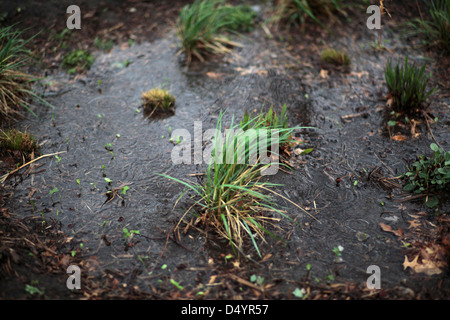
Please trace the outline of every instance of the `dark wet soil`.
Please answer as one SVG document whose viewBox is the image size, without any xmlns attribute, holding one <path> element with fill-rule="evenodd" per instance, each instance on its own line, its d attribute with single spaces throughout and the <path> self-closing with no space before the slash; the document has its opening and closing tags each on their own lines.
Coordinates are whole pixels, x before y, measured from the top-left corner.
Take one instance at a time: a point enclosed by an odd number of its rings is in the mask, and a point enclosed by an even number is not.
<svg viewBox="0 0 450 320">
<path fill-rule="evenodd" d="M 414 6 L 397 5 L 395 12 L 405 12 L 398 21 L 388 21 L 382 33 L 388 50 L 380 50 L 371 44 L 379 36 L 365 27 L 365 14 L 356 12 L 331 25 L 334 35 L 313 26 L 303 31 L 271 28 L 271 36 L 259 27 L 239 40 L 244 45 L 225 57 L 212 57 L 205 63 L 194 62 L 189 68 L 180 54 L 172 22 L 183 2 L 122 2 L 79 4 L 87 13 L 85 33 L 72 35 L 67 47 L 84 46 L 93 49 L 96 59 L 90 71 L 75 77 L 66 75 L 58 66 L 63 48 L 52 51 L 56 41 L 47 41 L 48 29 L 36 39 L 47 43 L 38 52 L 45 52 L 43 62 L 52 67 L 38 69 L 47 75 L 44 94 L 55 109 L 37 107 L 38 120 L 30 116 L 15 125 L 30 130 L 40 140 L 42 154 L 61 152 L 58 156 L 41 160 L 30 170 L 10 177 L 3 189 L 1 231 L 8 246 L 2 246 L 0 297 L 12 299 L 33 297 L 50 299 L 69 298 L 237 299 L 242 298 L 295 299 L 294 290 L 305 288 L 308 299 L 448 299 L 450 291 L 448 267 L 443 267 L 439 274 L 416 273 L 410 268 L 404 269 L 405 256 L 411 262 L 421 249 L 448 245 L 448 202 L 443 202 L 437 211 L 426 208 L 422 201 L 406 201 L 398 179 L 391 179 L 404 172 L 406 163 L 420 154 L 427 154 L 433 137 L 447 150 L 449 146 L 449 123 L 448 58 L 416 47 L 414 42 L 401 38 L 400 22 L 416 12 Z M 262 259 L 248 246 L 249 259 L 238 257 L 223 240 L 192 226 L 184 233 L 172 233 L 176 224 L 192 203 L 187 196 L 173 206 L 184 189 L 180 184 L 156 175 L 160 173 L 195 182 L 205 165 L 174 165 L 170 159 L 174 145 L 169 139 L 175 129 L 186 129 L 194 135 L 194 121 L 201 121 L 203 130 L 214 128 L 220 110 L 226 110 L 226 120 L 273 106 L 278 110 L 287 103 L 291 126 L 308 126 L 316 129 L 298 129 L 295 135 L 315 150 L 307 155 L 291 154 L 292 171 L 281 171 L 264 179 L 284 185 L 275 191 L 306 209 L 306 213 L 280 197 L 276 200 L 297 223 L 282 220 L 276 232 L 284 241 L 269 238 L 260 244 Z M 440 87 L 429 107 L 430 114 L 440 120 L 431 126 L 433 136 L 423 120 L 416 128 L 418 134 L 413 138 L 407 125 L 387 131 L 386 89 L 383 72 L 387 57 L 403 57 L 407 52 L 414 61 L 429 63 L 428 70 L 433 72 L 432 85 Z M 174 116 L 153 120 L 145 119 L 140 104 L 140 93 L 156 86 L 167 88 L 177 99 Z M 345 48 L 353 60 L 347 71 L 321 65 L 320 51 L 329 46 Z M 36 9 L 30 1 L 25 11 L 41 21 L 48 15 L 49 29 L 66 21 L 56 13 L 68 7 L 59 2 L 57 8 Z M 108 52 L 95 49 L 91 42 L 94 35 L 121 24 L 112 33 L 117 44 Z M 66 288 L 66 267 L 72 264 L 81 266 L 83 289 L 74 293 Z M 366 286 L 367 268 L 372 265 L 380 266 L 381 290 L 369 290 Z M 44 293 L 31 295 L 25 288 L 27 284 L 38 288 Z M 141 14 L 151 15 L 152 24 L 139 22 Z M 344 248 L 339 257 L 333 250 L 339 247 Z M 259 283 L 252 281 L 256 275 L 265 279 Z M 140 231 L 128 236 L 123 229 Z M 125 195 L 121 192 L 124 186 L 130 186 Z M 398 233 L 386 231 L 386 225 Z M 28 240 L 13 241 L 21 236 Z"/>
</svg>

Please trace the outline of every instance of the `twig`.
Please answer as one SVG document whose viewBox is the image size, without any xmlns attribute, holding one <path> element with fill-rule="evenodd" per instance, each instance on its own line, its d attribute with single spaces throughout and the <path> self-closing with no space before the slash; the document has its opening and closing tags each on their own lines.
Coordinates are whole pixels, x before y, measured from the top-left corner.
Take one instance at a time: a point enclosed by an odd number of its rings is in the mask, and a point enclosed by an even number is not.
<svg viewBox="0 0 450 320">
<path fill-rule="evenodd" d="M 426 112 L 422 110 L 422 114 L 424 115 L 426 124 L 427 124 L 427 126 L 433 139 L 440 148 L 443 149 L 436 139 L 434 135 L 428 122 L 428 118 L 430 118 L 430 117 Z"/>
<path fill-rule="evenodd" d="M 58 152 L 50 154 L 43 155 L 39 157 L 24 164 L 18 168 L 4 175 L 0 178 L 0 183 L 2 183 L 3 184 L 10 175 L 13 174 L 28 165 L 29 165 L 34 162 L 45 157 L 53 156 L 61 153 L 65 153 L 67 151 L 60 151 L 62 152 Z"/>
</svg>

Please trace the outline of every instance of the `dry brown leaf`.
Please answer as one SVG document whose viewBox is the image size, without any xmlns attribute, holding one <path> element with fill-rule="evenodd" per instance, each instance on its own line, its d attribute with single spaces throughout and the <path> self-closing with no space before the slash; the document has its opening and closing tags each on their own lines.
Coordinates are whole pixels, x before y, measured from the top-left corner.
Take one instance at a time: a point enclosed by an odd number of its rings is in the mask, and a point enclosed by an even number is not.
<svg viewBox="0 0 450 320">
<path fill-rule="evenodd" d="M 370 74 L 366 71 L 363 71 L 359 72 L 352 72 L 352 75 L 356 75 L 359 79 L 363 76 L 365 75 L 369 75 Z"/>
<path fill-rule="evenodd" d="M 262 263 L 266 261 L 272 257 L 272 254 L 268 253 L 270 254 L 268 254 L 262 258 L 259 262 L 260 263 Z"/>
<path fill-rule="evenodd" d="M 383 223 L 379 223 L 379 224 L 383 231 L 390 232 L 397 236 L 402 237 L 404 235 L 403 231 L 401 227 L 398 228 L 398 230 L 393 230 L 391 226 Z"/>
<path fill-rule="evenodd" d="M 207 72 L 206 74 L 209 78 L 214 79 L 221 79 L 223 78 L 223 74 L 214 72 Z"/>
<path fill-rule="evenodd" d="M 386 103 L 386 106 L 390 108 L 393 104 L 394 100 L 395 99 L 391 97 L 391 98 L 388 99 Z"/>
<path fill-rule="evenodd" d="M 404 135 L 394 135 L 396 136 L 392 136 L 392 140 L 397 141 L 404 141 L 408 139 L 408 137 Z"/>
<path fill-rule="evenodd" d="M 321 78 L 325 79 L 328 78 L 328 71 L 323 69 L 321 69 L 320 74 Z"/>
<path fill-rule="evenodd" d="M 442 268 L 443 264 L 444 263 L 436 262 L 426 259 L 422 259 L 422 263 L 418 263 L 419 254 L 412 260 L 410 262 L 405 254 L 405 259 L 403 265 L 405 271 L 408 267 L 412 269 L 413 269 L 414 272 L 419 273 L 424 273 L 431 276 L 432 275 L 439 274 L 443 271 L 440 269 L 440 265 Z"/>
<path fill-rule="evenodd" d="M 408 228 L 408 229 L 412 228 L 416 228 L 421 225 L 420 221 L 417 219 L 413 219 L 415 220 L 407 221 L 410 225 Z"/>
</svg>

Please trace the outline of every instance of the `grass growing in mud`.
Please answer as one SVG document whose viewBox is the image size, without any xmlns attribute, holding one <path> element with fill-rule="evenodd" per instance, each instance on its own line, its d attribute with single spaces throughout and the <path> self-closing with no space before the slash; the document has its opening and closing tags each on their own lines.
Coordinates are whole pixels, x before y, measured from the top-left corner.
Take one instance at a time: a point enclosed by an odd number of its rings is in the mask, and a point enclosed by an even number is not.
<svg viewBox="0 0 450 320">
<path fill-rule="evenodd" d="M 173 112 L 174 107 L 175 103 L 175 99 L 173 95 L 168 92 L 167 90 L 158 88 L 154 88 L 142 93 L 142 98 L 144 111 L 149 118 L 156 112 L 156 114 L 161 113 L 168 113 Z"/>
<path fill-rule="evenodd" d="M 182 42 L 182 47 L 185 52 L 188 63 L 195 57 L 204 62 L 204 53 L 221 54 L 226 53 L 230 51 L 229 46 L 238 46 L 238 44 L 225 36 L 225 32 L 235 32 L 239 30 L 247 31 L 253 29 L 253 20 L 256 15 L 249 7 L 243 6 L 233 6 L 225 5 L 223 0 L 196 0 L 192 5 L 186 5 L 181 11 L 177 23 L 177 27 L 178 35 Z"/>
<path fill-rule="evenodd" d="M 337 12 L 343 13 L 343 0 L 279 0 L 275 9 L 275 15 L 277 20 L 285 22 L 288 26 L 297 25 L 304 26 L 306 22 L 310 19 L 324 28 L 328 29 L 323 22 L 323 17 L 331 18 L 334 17 Z"/>
<path fill-rule="evenodd" d="M 347 52 L 340 50 L 333 49 L 329 48 L 330 49 L 326 49 L 321 52 L 321 60 L 326 63 L 328 64 L 332 64 L 338 66 L 349 66 L 351 62 L 351 60 Z"/>
<path fill-rule="evenodd" d="M 409 22 L 408 25 L 412 29 L 411 33 L 414 35 L 423 35 L 424 43 L 430 47 L 438 47 L 445 51 L 450 51 L 450 0 L 435 0 L 433 1 L 426 1 L 429 8 L 428 17 L 423 17 L 417 18 Z"/>
<path fill-rule="evenodd" d="M 94 61 L 94 58 L 90 52 L 83 50 L 79 49 L 66 54 L 63 58 L 62 63 L 62 67 L 66 69 L 69 74 L 74 74 L 77 72 L 81 72 L 85 70 L 89 70 Z"/>
<path fill-rule="evenodd" d="M 195 204 L 200 207 L 200 214 L 196 222 L 213 228 L 219 235 L 228 240 L 233 249 L 243 253 L 245 241 L 249 239 L 259 256 L 261 255 L 257 241 L 266 242 L 264 235 L 277 236 L 269 230 L 268 226 L 274 226 L 283 218 L 291 219 L 281 210 L 276 207 L 271 194 L 288 200 L 271 189 L 277 184 L 261 181 L 261 176 L 273 163 L 262 162 L 259 138 L 262 129 L 265 133 L 270 130 L 271 134 L 267 140 L 266 150 L 271 150 L 272 160 L 275 155 L 272 146 L 276 147 L 291 140 L 294 128 L 287 128 L 286 107 L 283 108 L 282 116 L 278 117 L 273 113 L 272 109 L 265 115 L 261 115 L 251 119 L 247 116 L 239 124 L 235 124 L 233 119 L 229 129 L 222 135 L 223 124 L 222 122 L 223 112 L 219 117 L 216 129 L 211 156 L 211 160 L 206 170 L 202 184 L 193 184 L 165 175 L 160 175 L 178 182 L 186 186 L 190 190 L 194 191 L 197 197 Z M 183 216 L 180 222 L 193 207 L 193 205 Z M 267 211 L 273 214 L 267 216 Z M 279 152 L 278 148 L 275 153 Z"/>
<path fill-rule="evenodd" d="M 22 132 L 16 129 L 10 129 L 5 131 L 0 131 L 0 145 L 3 150 L 11 152 L 19 152 L 20 156 L 26 159 L 26 160 L 30 160 L 31 154 L 37 154 L 39 147 L 34 138 L 31 134 L 26 132 Z"/>
<path fill-rule="evenodd" d="M 30 108 L 29 98 L 34 98 L 45 103 L 45 101 L 34 93 L 31 89 L 31 85 L 39 79 L 25 73 L 20 70 L 30 58 L 31 52 L 25 47 L 32 38 L 24 41 L 21 37 L 23 32 L 14 30 L 14 26 L 0 28 L 0 113 L 2 116 L 9 117 L 13 115 L 17 115 L 23 108 L 34 114 Z"/>
<path fill-rule="evenodd" d="M 427 100 L 437 89 L 435 88 L 427 91 L 427 87 L 430 76 L 425 74 L 425 65 L 419 68 L 413 64 L 408 64 L 408 56 L 406 56 L 402 66 L 399 61 L 393 68 L 391 59 L 388 62 L 385 69 L 385 78 L 389 93 L 390 104 L 394 110 L 410 114 L 418 110 L 424 109 L 424 104 Z"/>
</svg>

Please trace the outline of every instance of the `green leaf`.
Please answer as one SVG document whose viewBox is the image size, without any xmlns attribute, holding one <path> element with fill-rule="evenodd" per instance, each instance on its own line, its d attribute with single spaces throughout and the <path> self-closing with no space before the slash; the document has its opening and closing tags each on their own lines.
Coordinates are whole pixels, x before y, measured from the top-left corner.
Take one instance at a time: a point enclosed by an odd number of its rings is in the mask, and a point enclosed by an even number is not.
<svg viewBox="0 0 450 320">
<path fill-rule="evenodd" d="M 36 294 L 41 295 L 42 295 L 45 293 L 39 289 L 38 288 L 27 284 L 25 287 L 25 291 L 31 294 L 32 295 Z"/>
<path fill-rule="evenodd" d="M 431 149 L 432 150 L 436 152 L 439 152 L 440 150 L 440 149 L 435 143 L 431 143 L 430 147 Z"/>
<path fill-rule="evenodd" d="M 426 202 L 426 206 L 430 208 L 432 208 L 436 206 L 439 202 L 438 198 L 435 196 L 431 197 L 430 196 Z"/>
<path fill-rule="evenodd" d="M 128 189 L 129 191 L 129 186 L 125 186 L 121 188 L 123 196 L 124 195 L 125 195 L 127 191 Z"/>
<path fill-rule="evenodd" d="M 180 290 L 184 290 L 184 287 L 179 284 L 178 282 L 171 278 L 170 281 L 176 288 Z"/>
<path fill-rule="evenodd" d="M 315 149 L 313 148 L 309 148 L 304 150 L 300 153 L 302 154 L 306 154 L 310 153 Z"/>
<path fill-rule="evenodd" d="M 392 127 L 396 125 L 397 122 L 393 120 L 389 120 L 391 121 L 388 121 L 388 126 Z"/>
<path fill-rule="evenodd" d="M 304 296 L 304 290 L 297 288 L 291 293 L 296 297 L 299 298 L 303 298 Z"/>
</svg>

